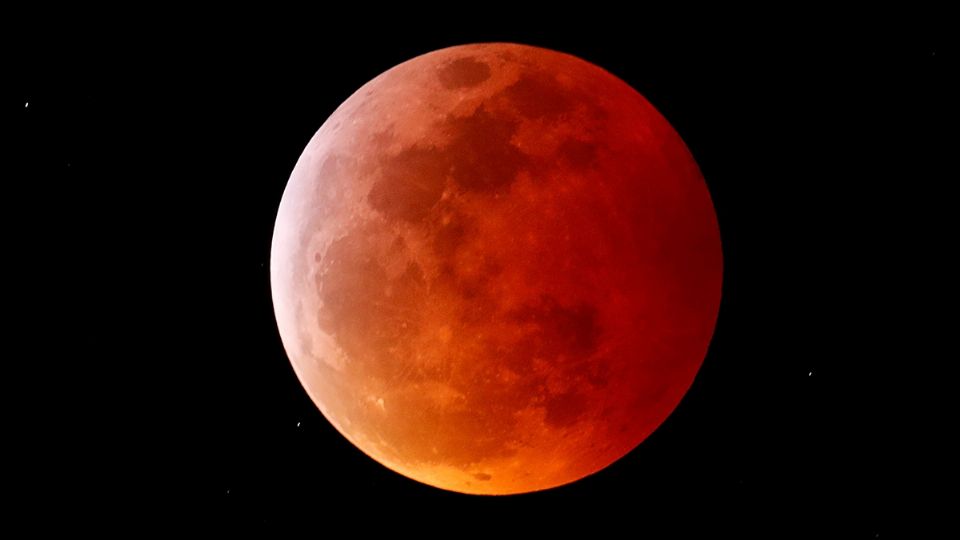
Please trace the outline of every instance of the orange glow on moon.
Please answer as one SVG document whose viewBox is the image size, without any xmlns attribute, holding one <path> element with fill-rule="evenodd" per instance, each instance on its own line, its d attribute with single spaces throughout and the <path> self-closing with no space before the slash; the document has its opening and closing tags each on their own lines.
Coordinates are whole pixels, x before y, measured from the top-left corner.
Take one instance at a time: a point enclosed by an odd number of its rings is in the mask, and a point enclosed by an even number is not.
<svg viewBox="0 0 960 540">
<path fill-rule="evenodd" d="M 366 84 L 340 106 L 307 145 L 290 178 L 279 207 L 271 253 L 272 293 L 280 334 L 297 376 L 326 418 L 356 446 L 382 464 L 413 479 L 448 490 L 480 494 L 507 494 L 540 490 L 568 483 L 604 468 L 637 446 L 672 412 L 692 382 L 708 349 L 720 302 L 722 258 L 718 226 L 709 193 L 696 164 L 678 134 L 641 95 L 608 72 L 575 57 L 543 49 L 509 44 L 482 44 L 441 49 L 398 65 Z"/>
</svg>

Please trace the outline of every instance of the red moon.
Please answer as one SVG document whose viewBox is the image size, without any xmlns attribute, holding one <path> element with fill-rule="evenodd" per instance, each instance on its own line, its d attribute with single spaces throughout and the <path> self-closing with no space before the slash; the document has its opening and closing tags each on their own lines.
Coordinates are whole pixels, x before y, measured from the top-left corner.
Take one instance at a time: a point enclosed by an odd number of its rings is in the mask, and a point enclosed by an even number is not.
<svg viewBox="0 0 960 540">
<path fill-rule="evenodd" d="M 306 147 L 292 173 L 279 206 L 271 252 L 272 295 L 281 338 L 297 376 L 324 416 L 358 448 L 393 471 L 438 488 L 473 494 L 513 494 L 557 487 L 599 471 L 632 450 L 665 420 L 689 388 L 705 356 L 714 329 L 721 296 L 722 254 L 716 214 L 699 168 L 676 131 L 635 89 L 597 66 L 567 54 L 516 44 L 476 44 L 438 50 L 397 65 L 364 85 L 330 116 Z"/>
</svg>

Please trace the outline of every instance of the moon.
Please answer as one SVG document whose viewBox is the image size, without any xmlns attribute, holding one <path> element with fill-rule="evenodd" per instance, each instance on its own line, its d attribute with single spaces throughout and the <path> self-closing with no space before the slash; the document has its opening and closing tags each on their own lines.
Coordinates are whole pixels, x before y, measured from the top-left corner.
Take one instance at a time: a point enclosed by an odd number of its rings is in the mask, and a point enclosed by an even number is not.
<svg viewBox="0 0 960 540">
<path fill-rule="evenodd" d="M 395 66 L 360 88 L 333 113 L 306 146 L 289 179 L 279 206 L 271 249 L 271 289 L 279 333 L 296 375 L 319 410 L 344 437 L 379 463 L 414 480 L 448 490 L 474 494 L 513 494 L 558 487 L 599 471 L 631 451 L 669 416 L 690 386 L 706 354 L 717 317 L 721 294 L 722 258 L 719 230 L 711 198 L 698 166 L 676 131 L 638 92 L 610 73 L 573 55 L 517 44 L 474 44 L 437 50 Z"/>
</svg>

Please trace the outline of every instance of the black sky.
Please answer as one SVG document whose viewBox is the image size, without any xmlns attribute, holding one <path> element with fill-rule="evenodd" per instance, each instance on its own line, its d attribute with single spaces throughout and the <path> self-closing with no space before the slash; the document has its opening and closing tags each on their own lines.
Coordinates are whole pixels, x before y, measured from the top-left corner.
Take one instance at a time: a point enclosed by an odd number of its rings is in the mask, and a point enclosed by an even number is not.
<svg viewBox="0 0 960 540">
<path fill-rule="evenodd" d="M 677 525 L 708 531 L 850 530 L 863 539 L 886 533 L 901 511 L 902 441 L 912 429 L 896 385 L 903 359 L 924 354 L 923 347 L 902 336 L 915 322 L 903 306 L 913 294 L 898 286 L 935 241 L 914 232 L 941 228 L 931 195 L 937 178 L 944 67 L 935 32 L 861 32 L 771 28 L 746 32 L 659 32 L 654 23 L 563 26 L 482 25 L 383 33 L 341 28 L 231 30 L 220 34 L 156 32 L 140 39 L 132 29 L 117 39 L 73 33 L 60 44 L 26 37 L 12 45 L 18 54 L 13 153 L 22 174 L 7 186 L 12 247 L 21 252 L 19 272 L 54 286 L 47 301 L 28 300 L 24 326 L 39 331 L 13 368 L 14 380 L 36 389 L 23 421 L 24 500 L 43 503 L 53 490 L 70 505 L 101 499 L 164 512 L 168 520 L 263 525 L 304 522 L 332 498 L 380 507 L 455 508 L 467 513 L 575 511 L 581 518 L 662 528 Z M 610 70 L 641 92 L 678 129 L 703 171 L 717 208 L 725 257 L 723 300 L 714 342 L 691 391 L 664 425 L 624 460 L 581 482 L 540 494 L 490 499 L 441 492 L 390 472 L 356 450 L 325 421 L 299 385 L 280 345 L 269 294 L 269 247 L 275 213 L 285 182 L 304 145 L 338 104 L 369 79 L 405 59 L 440 47 L 478 41 L 515 41 L 569 52 Z"/>
</svg>

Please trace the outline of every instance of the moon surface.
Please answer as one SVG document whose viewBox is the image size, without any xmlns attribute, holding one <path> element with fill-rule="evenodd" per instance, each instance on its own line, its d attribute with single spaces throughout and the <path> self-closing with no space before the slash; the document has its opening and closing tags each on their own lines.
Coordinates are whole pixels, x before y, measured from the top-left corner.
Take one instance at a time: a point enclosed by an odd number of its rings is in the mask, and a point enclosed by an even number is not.
<svg viewBox="0 0 960 540">
<path fill-rule="evenodd" d="M 665 420 L 690 386 L 707 352 L 720 304 L 722 259 L 719 231 L 709 192 L 692 156 L 675 130 L 637 91 L 599 67 L 567 54 L 516 44 L 476 44 L 438 50 L 400 64 L 367 83 L 341 105 L 310 140 L 291 175 L 279 207 L 271 251 L 271 286 L 279 333 L 294 370 L 314 403 L 339 432 L 376 461 L 410 478 L 444 489 L 475 494 L 523 493 L 562 485 L 599 471 L 632 450 Z"/>
</svg>

